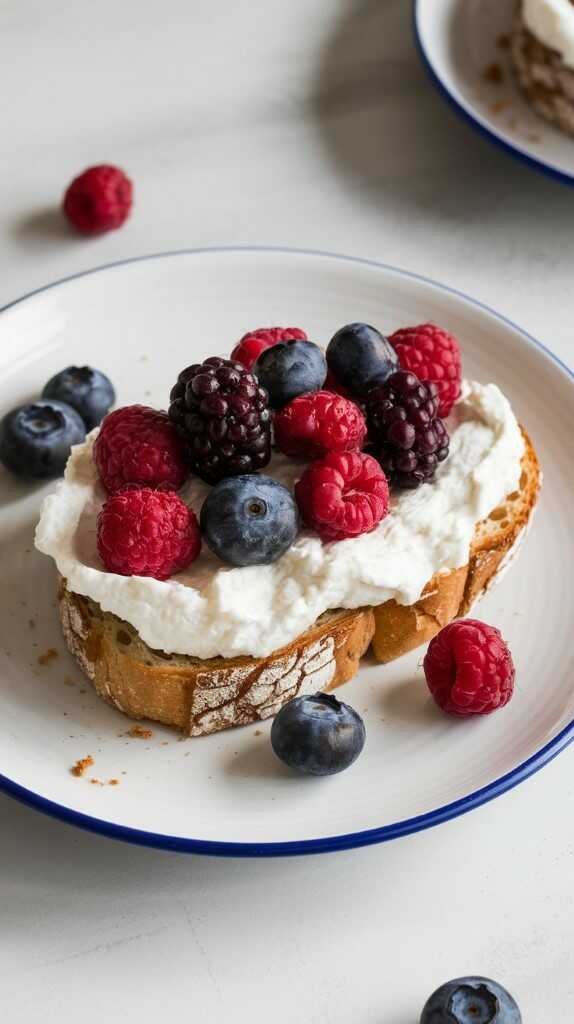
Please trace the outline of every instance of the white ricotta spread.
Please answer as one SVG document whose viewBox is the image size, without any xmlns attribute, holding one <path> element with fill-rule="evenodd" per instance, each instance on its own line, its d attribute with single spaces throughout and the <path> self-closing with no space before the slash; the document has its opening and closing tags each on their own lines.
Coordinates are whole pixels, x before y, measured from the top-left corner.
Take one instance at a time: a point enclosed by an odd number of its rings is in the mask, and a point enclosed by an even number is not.
<svg viewBox="0 0 574 1024">
<path fill-rule="evenodd" d="M 523 0 L 523 16 L 525 24 L 531 33 L 542 43 L 560 54 L 565 65 L 574 70 L 574 5 L 568 0 Z"/>
<path fill-rule="evenodd" d="M 125 577 L 104 571 L 96 550 L 96 520 L 105 497 L 91 455 L 97 430 L 72 451 L 63 480 L 45 500 L 36 534 L 36 547 L 53 558 L 72 591 L 91 598 L 104 609 L 129 622 L 151 648 L 200 657 L 251 655 L 262 658 L 292 641 L 327 610 L 378 604 L 392 598 L 403 604 L 415 603 L 432 574 L 466 565 L 475 525 L 519 485 L 524 442 L 510 405 L 497 386 L 467 383 L 449 424 L 451 439 L 449 458 L 439 467 L 435 481 L 394 497 L 389 514 L 373 532 L 348 540 L 326 544 L 310 532 L 302 532 L 288 551 L 273 565 L 238 568 L 227 567 L 204 547 L 195 564 L 165 583 L 144 577 Z M 306 465 L 277 455 L 265 472 L 292 487 Z M 209 487 L 192 477 L 181 491 L 182 498 L 198 512 Z"/>
</svg>

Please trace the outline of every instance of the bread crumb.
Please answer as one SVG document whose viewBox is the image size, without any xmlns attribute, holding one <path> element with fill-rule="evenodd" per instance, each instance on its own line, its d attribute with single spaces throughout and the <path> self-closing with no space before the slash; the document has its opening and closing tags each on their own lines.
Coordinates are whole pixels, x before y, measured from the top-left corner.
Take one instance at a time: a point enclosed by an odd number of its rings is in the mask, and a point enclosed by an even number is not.
<svg viewBox="0 0 574 1024">
<path fill-rule="evenodd" d="M 497 39 L 497 47 L 503 50 L 509 50 L 511 43 L 511 38 L 509 34 L 505 33 L 501 33 Z"/>
<path fill-rule="evenodd" d="M 119 785 L 119 781 L 121 780 L 114 778 L 113 778 L 109 780 L 108 785 L 114 786 Z"/>
<path fill-rule="evenodd" d="M 490 110 L 493 114 L 497 114 L 502 112 L 507 109 L 511 106 L 511 101 L 507 99 L 502 99 L 497 101 L 490 106 Z"/>
<path fill-rule="evenodd" d="M 258 736 L 262 735 L 262 730 L 258 729 L 254 731 L 254 736 Z"/>
<path fill-rule="evenodd" d="M 88 691 L 84 688 L 81 688 L 79 691 L 80 694 L 84 694 Z"/>
<path fill-rule="evenodd" d="M 68 676 L 66 676 L 63 681 L 65 686 L 70 686 L 72 687 L 76 685 L 74 681 Z"/>
<path fill-rule="evenodd" d="M 126 733 L 120 735 L 128 736 L 132 738 L 143 739 L 150 739 L 153 735 L 153 731 L 150 729 L 142 726 L 138 724 L 134 724 Z"/>
<path fill-rule="evenodd" d="M 48 665 L 52 661 L 59 657 L 58 651 L 52 647 L 46 650 L 43 654 L 39 655 L 37 659 L 38 663 L 42 666 Z"/>
<path fill-rule="evenodd" d="M 503 83 L 504 79 L 504 73 L 500 65 L 496 62 L 492 62 L 483 69 L 483 80 L 494 85 L 499 85 Z"/>
<path fill-rule="evenodd" d="M 169 745 L 169 741 L 162 741 L 160 745 L 163 746 L 167 746 Z"/>
<path fill-rule="evenodd" d="M 35 619 L 34 618 L 30 618 L 28 621 L 29 628 L 31 629 L 35 629 L 36 625 Z"/>
<path fill-rule="evenodd" d="M 82 777 L 87 769 L 94 764 L 94 760 L 90 754 L 85 757 L 77 760 L 74 766 L 70 770 L 71 774 L 77 777 Z"/>
</svg>

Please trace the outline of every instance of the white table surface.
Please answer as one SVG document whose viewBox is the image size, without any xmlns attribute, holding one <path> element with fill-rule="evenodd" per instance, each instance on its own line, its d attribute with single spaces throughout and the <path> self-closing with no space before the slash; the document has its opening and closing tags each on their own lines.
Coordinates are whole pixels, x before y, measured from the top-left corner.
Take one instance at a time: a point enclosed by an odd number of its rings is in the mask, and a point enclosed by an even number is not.
<svg viewBox="0 0 574 1024">
<path fill-rule="evenodd" d="M 5 0 L 0 6 L 0 61 L 3 99 L 0 189 L 0 304 L 49 281 L 115 259 L 178 247 L 253 243 L 313 247 L 378 258 L 443 280 L 490 304 L 530 331 L 572 363 L 572 216 L 574 193 L 520 166 L 477 137 L 442 105 L 419 66 L 411 38 L 409 0 L 163 0 Z M 526 784 L 478 811 L 424 834 L 360 851 L 281 861 L 219 861 L 137 849 L 77 831 L 0 797 L 0 922 L 2 1018 L 15 1024 L 136 1019 L 143 1024 L 163 1019 L 321 1024 L 416 1024 L 423 1000 L 438 983 L 473 971 L 498 977 L 518 996 L 526 1024 L 572 1022 L 574 922 L 570 903 L 574 878 L 573 751 L 569 750 Z M 136 181 L 135 211 L 126 228 L 96 241 L 77 240 L 53 211 L 65 184 L 87 164 L 118 162 Z"/>
</svg>

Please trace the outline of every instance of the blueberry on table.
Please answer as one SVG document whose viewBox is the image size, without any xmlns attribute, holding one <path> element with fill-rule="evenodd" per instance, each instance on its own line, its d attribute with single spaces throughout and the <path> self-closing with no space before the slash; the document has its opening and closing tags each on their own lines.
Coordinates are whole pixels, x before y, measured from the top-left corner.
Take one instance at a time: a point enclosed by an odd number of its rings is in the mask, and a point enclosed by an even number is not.
<svg viewBox="0 0 574 1024">
<path fill-rule="evenodd" d="M 81 367 L 69 366 L 51 378 L 43 388 L 42 398 L 57 400 L 73 407 L 82 418 L 88 431 L 92 429 L 100 423 L 115 401 L 115 391 L 108 377 L 99 370 L 86 366 Z"/>
<path fill-rule="evenodd" d="M 443 985 L 432 994 L 425 1005 L 420 1020 L 420 1024 L 523 1024 L 519 1008 L 510 993 L 496 982 L 486 978 L 473 976 L 455 979 Z"/>
<path fill-rule="evenodd" d="M 41 399 L 36 402 L 20 406 L 9 412 L 0 423 L 0 460 L 8 470 L 20 477 L 31 479 L 47 479 L 59 476 L 63 473 L 72 446 L 84 442 L 86 431 L 83 421 L 75 409 L 62 402 Z"/>
<path fill-rule="evenodd" d="M 280 408 L 301 394 L 320 390 L 325 382 L 327 371 L 327 362 L 321 348 L 312 342 L 301 340 L 290 340 L 276 344 L 260 353 L 252 371 L 258 379 L 260 384 L 268 392 L 270 406 L 276 409 Z"/>
<path fill-rule="evenodd" d="M 202 506 L 200 520 L 202 532 L 209 547 L 222 560 L 236 566 L 267 564 L 274 562 L 287 550 L 296 538 L 299 523 L 297 507 L 294 498 L 288 489 L 272 478 L 255 474 L 246 474 L 241 476 L 226 478 L 214 486 Z"/>
<path fill-rule="evenodd" d="M 398 368 L 399 363 L 397 354 L 391 343 L 376 328 L 364 323 L 351 323 L 338 330 L 328 344 L 326 355 L 328 367 L 339 381 L 357 395 L 364 395 L 375 383 L 380 383 Z"/>
<path fill-rule="evenodd" d="M 288 766 L 302 773 L 323 776 L 339 773 L 349 767 L 359 757 L 365 742 L 365 729 L 363 721 L 356 711 L 348 705 L 341 702 L 332 694 L 318 693 L 310 696 L 300 696 L 293 699 L 280 710 L 273 721 L 271 732 L 271 741 L 274 752 Z"/>
</svg>

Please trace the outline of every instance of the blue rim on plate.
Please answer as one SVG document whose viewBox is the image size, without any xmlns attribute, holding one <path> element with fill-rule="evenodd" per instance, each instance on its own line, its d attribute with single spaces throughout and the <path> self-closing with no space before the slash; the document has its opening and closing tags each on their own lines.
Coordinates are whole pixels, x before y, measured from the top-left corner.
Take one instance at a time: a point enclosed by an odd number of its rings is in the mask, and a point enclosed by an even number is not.
<svg viewBox="0 0 574 1024">
<path fill-rule="evenodd" d="M 527 152 L 517 143 L 510 142 L 464 106 L 443 80 L 426 50 L 419 24 L 419 13 L 422 0 L 413 0 L 413 23 L 415 43 L 422 62 L 433 84 L 441 96 L 458 116 L 482 136 L 508 155 L 529 167 L 571 188 L 574 184 L 574 175 L 568 173 Z"/>
<path fill-rule="evenodd" d="M 0 790 L 20 802 L 54 818 L 91 832 L 137 845 L 177 852 L 232 857 L 273 857 L 332 852 L 384 842 L 430 828 L 468 812 L 512 789 L 546 765 L 574 740 L 574 719 L 538 751 L 511 771 L 483 787 L 458 800 L 421 815 L 369 830 L 309 840 L 263 843 L 227 842 L 190 839 L 144 831 L 116 824 L 78 812 L 41 796 L 0 773 Z M 0 314 L 33 296 L 73 280 L 123 265 L 178 255 L 197 255 L 226 252 L 268 252 L 321 257 L 379 268 L 412 280 L 416 280 L 458 297 L 489 314 L 519 333 L 526 343 L 542 351 L 574 380 L 574 372 L 545 346 L 511 321 L 488 306 L 458 290 L 421 275 L 375 260 L 316 250 L 263 246 L 221 246 L 178 250 L 115 261 L 96 268 L 71 275 L 32 291 L 0 308 Z"/>
</svg>

